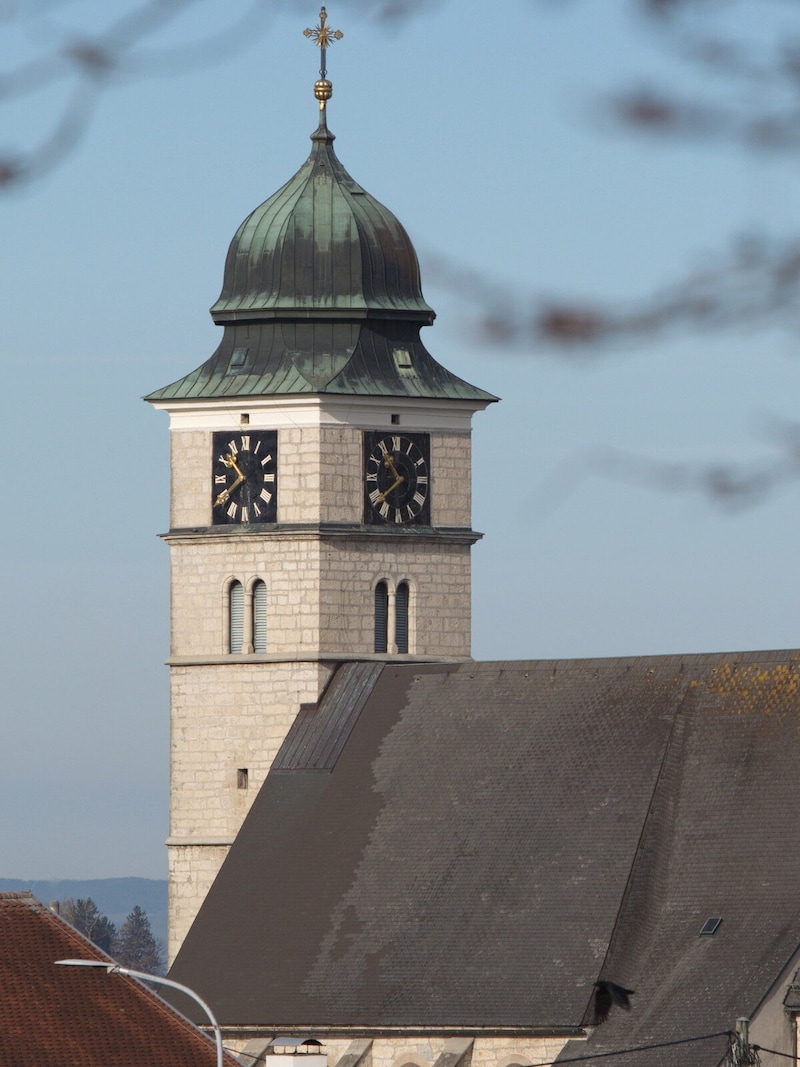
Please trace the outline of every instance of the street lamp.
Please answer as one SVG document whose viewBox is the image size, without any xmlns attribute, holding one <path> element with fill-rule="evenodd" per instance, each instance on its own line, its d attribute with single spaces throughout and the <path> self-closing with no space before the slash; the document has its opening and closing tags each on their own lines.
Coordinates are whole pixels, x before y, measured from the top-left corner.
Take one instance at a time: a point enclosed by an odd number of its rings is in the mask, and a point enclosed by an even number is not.
<svg viewBox="0 0 800 1067">
<path fill-rule="evenodd" d="M 217 1061 L 217 1067 L 223 1067 L 223 1050 L 221 1029 L 210 1007 L 190 988 L 173 980 L 124 967 L 112 962 L 107 962 L 100 960 L 72 959 L 54 961 L 58 965 L 103 968 L 110 974 L 119 974 L 161 985 L 169 986 L 182 992 L 197 1002 L 205 1012 L 215 1032 Z"/>
</svg>

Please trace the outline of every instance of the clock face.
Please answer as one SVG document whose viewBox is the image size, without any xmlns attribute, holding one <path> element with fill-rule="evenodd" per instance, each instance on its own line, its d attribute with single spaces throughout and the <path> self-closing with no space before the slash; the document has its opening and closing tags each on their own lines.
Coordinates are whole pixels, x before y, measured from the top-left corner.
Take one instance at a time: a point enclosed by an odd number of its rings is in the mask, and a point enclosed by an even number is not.
<svg viewBox="0 0 800 1067">
<path fill-rule="evenodd" d="M 430 525 L 429 434 L 390 434 L 372 431 L 364 434 L 364 517 L 365 524 L 378 524 L 403 525 L 411 524 Z"/>
<path fill-rule="evenodd" d="M 212 521 L 214 525 L 231 524 L 273 523 L 277 521 L 277 430 L 244 433 L 218 432 L 213 433 L 212 489 Z"/>
</svg>

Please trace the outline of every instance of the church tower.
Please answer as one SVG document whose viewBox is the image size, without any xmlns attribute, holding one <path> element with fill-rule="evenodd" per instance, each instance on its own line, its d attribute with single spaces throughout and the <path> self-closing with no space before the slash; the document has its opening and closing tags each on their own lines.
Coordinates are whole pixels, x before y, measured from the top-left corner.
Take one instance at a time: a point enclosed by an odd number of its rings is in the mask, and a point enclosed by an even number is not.
<svg viewBox="0 0 800 1067">
<path fill-rule="evenodd" d="M 434 360 L 418 336 L 435 317 L 422 295 L 417 257 L 399 220 L 351 178 L 335 154 L 325 111 L 332 87 L 326 76 L 326 48 L 342 34 L 330 30 L 323 7 L 318 26 L 306 32 L 321 48 L 320 78 L 314 86 L 320 113 L 309 157 L 293 177 L 241 224 L 228 250 L 222 291 L 210 314 L 224 332 L 218 349 L 199 368 L 145 398 L 170 415 L 171 463 L 170 551 L 171 561 L 171 797 L 169 849 L 170 958 L 174 957 L 300 706 L 316 703 L 339 663 L 356 660 L 462 660 L 470 657 L 470 548 L 480 535 L 471 529 L 471 416 L 497 398 L 457 378 Z"/>
</svg>

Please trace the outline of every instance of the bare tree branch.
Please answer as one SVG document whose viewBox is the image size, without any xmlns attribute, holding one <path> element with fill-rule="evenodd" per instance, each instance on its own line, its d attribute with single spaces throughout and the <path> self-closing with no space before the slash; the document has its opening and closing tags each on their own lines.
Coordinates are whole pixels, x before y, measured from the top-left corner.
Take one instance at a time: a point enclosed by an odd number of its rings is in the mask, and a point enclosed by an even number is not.
<svg viewBox="0 0 800 1067">
<path fill-rule="evenodd" d="M 662 493 L 699 494 L 726 511 L 735 512 L 754 507 L 781 488 L 794 484 L 800 480 L 800 424 L 776 424 L 773 445 L 775 454 L 772 458 L 748 464 L 739 464 L 730 462 L 696 463 L 668 461 L 642 456 L 606 446 L 596 446 L 576 452 L 559 465 L 539 487 L 534 498 L 534 506 L 542 513 L 550 513 L 589 480 L 597 477 Z"/>
<path fill-rule="evenodd" d="M 46 175 L 72 151 L 88 129 L 100 93 L 124 80 L 155 75 L 179 75 L 218 64 L 242 52 L 259 40 L 277 9 L 272 0 L 253 0 L 224 8 L 228 23 L 221 29 L 194 42 L 159 48 L 158 35 L 197 4 L 199 0 L 127 0 L 124 10 L 103 29 L 85 25 L 67 26 L 70 2 L 54 0 L 0 12 L 0 18 L 23 23 L 36 54 L 0 71 L 0 103 L 26 98 L 49 86 L 63 86 L 63 103 L 50 132 L 31 149 L 4 149 L 0 154 L 0 192 Z M 389 24 L 436 7 L 440 0 L 349 0 L 368 17 Z"/>
<path fill-rule="evenodd" d="M 206 68 L 246 49 L 262 35 L 272 10 L 266 0 L 252 0 L 238 16 L 230 11 L 227 27 L 191 45 L 146 52 L 143 45 L 192 7 L 198 0 L 153 0 L 133 4 L 104 29 L 68 29 L 53 22 L 48 13 L 67 5 L 52 5 L 26 14 L 28 33 L 40 54 L 0 73 L 0 103 L 32 95 L 48 85 L 63 85 L 63 107 L 54 120 L 51 132 L 30 150 L 7 150 L 0 155 L 0 190 L 46 175 L 72 151 L 88 128 L 100 93 L 111 84 L 152 73 L 183 73 L 199 66 Z"/>
<path fill-rule="evenodd" d="M 638 0 L 638 9 L 655 31 L 654 41 L 704 76 L 704 88 L 694 96 L 677 97 L 673 89 L 648 82 L 602 96 L 601 107 L 609 119 L 621 126 L 654 135 L 717 137 L 733 141 L 748 149 L 795 152 L 800 146 L 800 20 L 796 0 L 712 0 Z M 765 30 L 762 39 L 755 38 L 743 20 L 737 27 L 736 18 L 747 8 L 758 13 Z"/>
<path fill-rule="evenodd" d="M 549 298 L 542 294 L 514 294 L 476 272 L 465 270 L 437 257 L 427 262 L 430 280 L 467 302 L 476 316 L 483 337 L 496 345 L 523 347 L 535 353 L 559 348 L 564 352 L 589 358 L 608 352 L 607 342 L 630 341 L 661 336 L 681 329 L 716 330 L 755 326 L 781 326 L 795 331 L 800 325 L 800 240 L 770 241 L 752 236 L 736 239 L 725 253 L 688 274 L 683 280 L 628 306 L 602 304 L 577 299 Z"/>
</svg>

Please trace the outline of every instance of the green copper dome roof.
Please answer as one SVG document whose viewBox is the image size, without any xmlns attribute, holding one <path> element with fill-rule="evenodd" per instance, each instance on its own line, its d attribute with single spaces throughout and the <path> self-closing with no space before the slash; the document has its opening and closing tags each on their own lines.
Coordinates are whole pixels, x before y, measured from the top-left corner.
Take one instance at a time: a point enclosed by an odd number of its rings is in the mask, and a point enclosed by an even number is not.
<svg viewBox="0 0 800 1067">
<path fill-rule="evenodd" d="M 423 298 L 417 258 L 409 237 L 397 218 L 350 177 L 333 150 L 333 136 L 324 124 L 312 135 L 312 153 L 293 178 L 258 208 L 241 225 L 231 243 L 226 261 L 222 294 L 210 311 L 216 323 L 264 321 L 275 318 L 409 318 L 429 325 L 435 314 Z"/>
<path fill-rule="evenodd" d="M 434 360 L 419 338 L 420 328 L 432 324 L 435 314 L 423 298 L 417 256 L 406 232 L 396 217 L 352 179 L 336 156 L 323 109 L 321 124 L 312 136 L 312 150 L 306 162 L 286 184 L 245 219 L 232 240 L 226 260 L 222 293 L 210 311 L 215 322 L 225 328 L 222 341 L 212 356 L 195 371 L 144 398 L 153 401 L 322 393 L 466 400 L 487 403 L 497 398 L 457 377 Z"/>
</svg>

